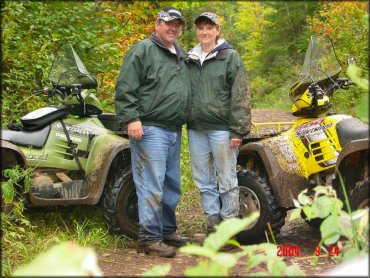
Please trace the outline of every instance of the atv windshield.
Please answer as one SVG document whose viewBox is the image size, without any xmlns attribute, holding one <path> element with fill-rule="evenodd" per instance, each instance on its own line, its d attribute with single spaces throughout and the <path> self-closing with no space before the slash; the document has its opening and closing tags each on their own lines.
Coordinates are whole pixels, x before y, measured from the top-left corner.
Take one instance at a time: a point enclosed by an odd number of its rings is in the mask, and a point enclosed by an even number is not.
<svg viewBox="0 0 370 278">
<path fill-rule="evenodd" d="M 316 35 L 312 35 L 306 54 L 302 69 L 299 75 L 299 81 L 294 84 L 290 92 L 292 101 L 297 100 L 305 92 L 309 85 L 317 82 L 325 91 L 325 87 L 332 83 L 334 79 L 338 76 L 342 69 L 337 59 L 332 41 L 327 37 Z"/>
<path fill-rule="evenodd" d="M 89 74 L 86 68 L 77 54 L 70 43 L 66 43 L 59 48 L 56 55 L 49 73 L 49 80 L 55 85 L 66 87 L 70 87 L 75 84 L 80 84 L 82 89 L 89 89 L 97 87 L 97 82 L 95 78 Z"/>
<path fill-rule="evenodd" d="M 332 77 L 336 75 L 341 71 L 341 67 L 337 59 L 332 41 L 329 38 L 321 36 L 312 36 L 305 58 L 303 66 L 300 74 L 301 80 L 308 78 L 313 80 L 315 82 L 319 82 Z"/>
</svg>

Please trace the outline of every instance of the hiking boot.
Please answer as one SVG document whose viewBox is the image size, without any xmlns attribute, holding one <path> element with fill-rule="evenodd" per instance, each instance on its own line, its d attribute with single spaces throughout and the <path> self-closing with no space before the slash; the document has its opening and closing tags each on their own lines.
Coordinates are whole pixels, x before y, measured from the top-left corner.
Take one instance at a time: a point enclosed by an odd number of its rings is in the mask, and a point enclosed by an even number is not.
<svg viewBox="0 0 370 278">
<path fill-rule="evenodd" d="M 207 238 L 210 234 L 215 232 L 216 230 L 214 226 L 208 226 L 206 232 L 206 236 Z"/>
<path fill-rule="evenodd" d="M 149 243 L 142 243 L 138 244 L 137 249 L 137 253 L 144 253 L 147 255 L 157 255 L 155 256 L 170 258 L 175 257 L 176 253 L 176 249 L 174 247 L 166 245 L 161 241 L 157 241 L 159 242 Z"/>
<path fill-rule="evenodd" d="M 206 235 L 208 238 L 209 234 L 210 234 L 216 231 L 214 226 L 220 224 L 222 220 L 221 216 L 216 214 L 217 215 L 211 215 L 206 217 L 207 228 Z"/>
<path fill-rule="evenodd" d="M 176 247 L 180 247 L 184 246 L 191 241 L 189 237 L 185 237 L 178 235 L 175 232 L 175 234 L 164 238 L 164 243 L 170 246 Z"/>
</svg>

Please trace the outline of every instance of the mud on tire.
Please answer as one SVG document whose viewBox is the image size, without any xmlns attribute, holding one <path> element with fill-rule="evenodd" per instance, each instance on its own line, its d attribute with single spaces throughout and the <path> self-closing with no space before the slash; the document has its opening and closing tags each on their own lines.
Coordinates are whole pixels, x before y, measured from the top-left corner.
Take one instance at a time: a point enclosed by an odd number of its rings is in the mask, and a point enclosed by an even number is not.
<svg viewBox="0 0 370 278">
<path fill-rule="evenodd" d="M 247 244 L 258 243 L 266 239 L 265 230 L 270 238 L 270 233 L 267 224 L 269 222 L 275 237 L 285 223 L 286 211 L 278 208 L 276 200 L 272 190 L 265 177 L 256 175 L 254 172 L 247 170 L 239 171 L 238 178 L 240 193 L 239 192 L 240 205 L 240 216 L 245 217 L 249 215 L 255 210 L 259 210 L 260 215 L 256 222 L 251 224 L 247 229 L 239 233 L 237 236 L 238 241 L 243 244 Z"/>
<path fill-rule="evenodd" d="M 129 170 L 117 175 L 108 182 L 103 201 L 103 210 L 105 221 L 111 233 L 119 234 L 122 233 L 136 239 L 138 236 L 139 224 L 138 214 L 137 197 L 131 171 Z"/>
</svg>

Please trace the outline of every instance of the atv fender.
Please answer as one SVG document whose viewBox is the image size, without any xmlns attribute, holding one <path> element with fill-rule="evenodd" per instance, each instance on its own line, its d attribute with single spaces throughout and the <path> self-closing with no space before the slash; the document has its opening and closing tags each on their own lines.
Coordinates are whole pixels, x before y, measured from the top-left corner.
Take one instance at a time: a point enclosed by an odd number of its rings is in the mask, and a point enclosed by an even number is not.
<svg viewBox="0 0 370 278">
<path fill-rule="evenodd" d="M 24 154 L 23 153 L 19 148 L 19 147 L 7 141 L 1 140 L 1 170 L 7 169 L 15 166 L 16 165 L 20 165 L 21 167 L 25 167 L 26 165 L 26 159 Z"/>
<path fill-rule="evenodd" d="M 356 183 L 362 180 L 367 180 L 369 177 L 369 139 L 364 139 L 354 140 L 346 144 L 339 155 L 336 164 L 336 169 L 340 174 L 342 178 L 349 190 L 357 187 Z"/>
<path fill-rule="evenodd" d="M 369 138 L 365 139 L 354 140 L 348 143 L 344 146 L 337 159 L 336 165 L 337 169 L 340 169 L 343 162 L 348 156 L 352 155 L 357 152 L 363 153 L 369 150 Z"/>
<path fill-rule="evenodd" d="M 244 145 L 240 148 L 240 152 L 239 156 L 247 156 L 253 154 L 253 156 L 257 155 L 261 160 L 265 169 L 272 189 L 276 199 L 279 207 L 294 207 L 293 198 L 297 198 L 298 194 L 303 190 L 307 188 L 307 181 L 304 177 L 288 173 L 283 170 L 276 159 L 272 151 L 267 145 L 263 144 L 263 140 L 258 142 L 252 142 Z"/>
<path fill-rule="evenodd" d="M 97 204 L 104 189 L 108 174 L 113 161 L 120 152 L 126 152 L 129 148 L 129 141 L 124 138 L 111 134 L 106 136 L 99 136 L 95 138 L 89 153 L 89 158 L 86 163 L 85 172 L 85 178 L 81 186 L 84 188 L 80 190 L 84 195 L 73 198 L 65 199 L 47 199 L 35 197 L 34 195 L 30 194 L 31 203 L 37 206 L 60 205 L 93 205 Z M 115 171 L 119 171 L 128 165 L 120 165 Z"/>
<path fill-rule="evenodd" d="M 90 182 L 89 183 L 88 204 L 96 204 L 100 198 L 104 188 L 109 171 L 111 167 L 113 161 L 118 154 L 123 151 L 129 151 L 129 141 L 126 139 L 116 135 L 112 135 L 108 137 L 98 137 L 92 149 L 91 148 L 90 158 L 87 162 L 86 167 L 86 175 Z M 121 166 L 116 170 L 118 171 L 128 166 L 126 165 L 120 165 Z M 130 167 L 132 165 L 127 165 Z"/>
</svg>

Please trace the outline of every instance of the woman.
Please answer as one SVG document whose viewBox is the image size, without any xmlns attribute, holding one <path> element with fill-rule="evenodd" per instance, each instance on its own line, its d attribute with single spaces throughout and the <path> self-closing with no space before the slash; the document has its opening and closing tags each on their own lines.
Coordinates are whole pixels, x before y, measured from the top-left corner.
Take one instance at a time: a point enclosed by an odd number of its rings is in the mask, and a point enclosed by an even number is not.
<svg viewBox="0 0 370 278">
<path fill-rule="evenodd" d="M 218 17 L 214 13 L 206 12 L 196 18 L 195 22 L 197 39 L 199 43 L 189 52 L 188 65 L 192 89 L 192 104 L 189 119 L 187 126 L 193 179 L 201 194 L 201 201 L 207 224 L 207 235 L 215 230 L 214 226 L 223 220 L 239 216 L 239 192 L 236 169 L 237 158 L 242 138 L 250 132 L 250 90 L 244 65 L 240 56 L 220 35 L 221 30 Z"/>
</svg>

